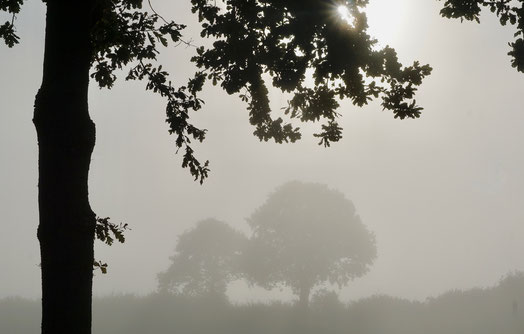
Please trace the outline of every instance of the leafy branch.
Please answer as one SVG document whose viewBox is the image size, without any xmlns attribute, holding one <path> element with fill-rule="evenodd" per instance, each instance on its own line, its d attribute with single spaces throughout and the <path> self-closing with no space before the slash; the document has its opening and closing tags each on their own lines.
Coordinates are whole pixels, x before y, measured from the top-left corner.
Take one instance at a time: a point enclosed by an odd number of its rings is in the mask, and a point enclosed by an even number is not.
<svg viewBox="0 0 524 334">
<path fill-rule="evenodd" d="M 483 7 L 487 8 L 499 18 L 500 24 L 504 26 L 508 24 L 515 26 L 517 30 L 514 34 L 516 41 L 507 43 L 511 49 L 507 54 L 512 57 L 511 64 L 518 71 L 524 73 L 524 0 L 472 0 L 468 1 L 460 0 L 446 0 L 440 13 L 443 17 L 450 18 L 459 18 L 465 20 L 480 22 L 480 14 Z"/>
<path fill-rule="evenodd" d="M 101 261 L 99 261 L 95 260 L 93 264 L 93 269 L 95 270 L 99 269 L 102 273 L 103 274 L 107 274 L 108 269 L 108 264 Z"/>
<path fill-rule="evenodd" d="M 124 232 L 130 229 L 127 223 L 116 224 L 109 221 L 110 217 L 103 218 L 98 217 L 96 218 L 95 233 L 95 238 L 110 246 L 114 243 L 115 240 L 121 243 L 125 242 Z M 100 269 L 103 274 L 107 273 L 108 264 L 101 261 L 95 260 L 93 266 L 93 270 Z"/>
<path fill-rule="evenodd" d="M 96 218 L 96 224 L 95 231 L 96 239 L 100 240 L 110 246 L 112 245 L 115 240 L 121 243 L 125 242 L 124 232 L 130 229 L 127 223 L 114 224 L 109 221 L 109 217 L 104 218 Z"/>
<path fill-rule="evenodd" d="M 21 7 L 23 4 L 24 0 L 0 0 L 0 11 L 5 11 L 12 14 L 11 21 L 6 21 L 4 24 L 0 25 L 0 39 L 3 39 L 5 44 L 10 48 L 19 43 L 19 37 L 16 33 L 14 23 L 16 19 L 16 15 L 20 12 Z"/>
<path fill-rule="evenodd" d="M 191 42 L 183 40 L 181 32 L 186 26 L 165 19 L 156 12 L 148 0 L 149 6 L 152 12 L 141 11 L 143 0 L 105 0 L 102 19 L 97 21 L 92 33 L 94 51 L 91 77 L 98 83 L 100 87 L 111 88 L 116 80 L 115 71 L 129 66 L 128 74 L 125 80 L 134 80 L 145 81 L 146 88 L 166 99 L 166 121 L 169 126 L 169 133 L 176 136 L 175 142 L 177 151 L 182 148 L 185 152 L 183 156 L 182 167 L 188 168 L 195 179 L 202 183 L 209 173 L 209 161 L 202 162 L 196 158 L 191 144 L 193 140 L 203 142 L 207 130 L 198 128 L 189 122 L 189 112 L 201 109 L 203 102 L 197 95 L 203 85 L 202 75 L 199 73 L 184 86 L 174 88 L 169 78 L 169 74 L 162 66 L 156 64 L 160 45 L 167 47 L 170 43 L 192 45 Z"/>
</svg>

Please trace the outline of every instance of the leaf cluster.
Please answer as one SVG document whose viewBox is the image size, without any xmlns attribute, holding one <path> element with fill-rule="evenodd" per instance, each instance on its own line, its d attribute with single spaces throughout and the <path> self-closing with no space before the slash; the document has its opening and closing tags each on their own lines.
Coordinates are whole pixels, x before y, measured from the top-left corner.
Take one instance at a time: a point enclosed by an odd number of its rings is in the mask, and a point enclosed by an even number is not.
<svg viewBox="0 0 524 334">
<path fill-rule="evenodd" d="M 219 84 L 230 94 L 240 93 L 241 99 L 247 103 L 251 124 L 255 126 L 254 134 L 264 141 L 272 139 L 279 143 L 297 141 L 301 136 L 298 127 L 286 122 L 281 117 L 273 118 L 268 95 L 267 76 L 273 86 L 292 95 L 287 107 L 283 108 L 285 115 L 303 122 L 325 121 L 321 132 L 316 134 L 322 144 L 326 146 L 342 137 L 341 129 L 337 124 L 339 100 L 350 99 L 355 106 L 363 106 L 374 98 L 381 97 L 383 108 L 393 111 L 395 118 L 418 118 L 422 109 L 416 103 L 414 95 L 423 78 L 431 73 L 431 67 L 415 62 L 412 66 L 404 67 L 399 63 L 395 51 L 388 47 L 381 49 L 377 47 L 377 42 L 367 34 L 367 18 L 363 10 L 368 1 L 279 0 L 226 0 L 220 1 L 192 0 L 192 11 L 198 14 L 202 27 L 201 36 L 215 39 L 212 49 L 200 47 L 193 61 L 208 74 L 205 78 Z M 354 19 L 353 25 L 345 21 L 337 12 L 338 6 L 346 6 Z"/>
<path fill-rule="evenodd" d="M 110 246 L 112 245 L 115 240 L 121 243 L 125 242 L 124 232 L 130 229 L 127 223 L 116 224 L 109 221 L 109 217 L 104 218 L 97 218 L 96 221 L 95 231 L 96 239 L 100 240 Z"/>
<path fill-rule="evenodd" d="M 524 0 L 446 0 L 443 7 L 440 12 L 443 17 L 450 18 L 459 18 L 465 20 L 480 22 L 480 13 L 483 8 L 489 9 L 493 13 L 499 18 L 500 23 L 504 26 L 508 24 L 515 26 L 516 32 L 514 33 L 515 41 L 508 43 L 511 49 L 507 54 L 512 57 L 511 64 L 518 71 L 524 73 Z"/>
<path fill-rule="evenodd" d="M 116 240 L 121 243 L 125 242 L 124 232 L 130 229 L 127 223 L 115 224 L 109 221 L 110 219 L 109 217 L 103 218 L 97 217 L 95 227 L 95 237 L 99 240 L 110 246 L 114 243 L 115 239 Z M 99 260 L 95 260 L 93 264 L 93 270 L 100 269 L 102 274 L 106 274 L 108 269 L 108 264 Z"/>
<path fill-rule="evenodd" d="M 19 43 L 19 37 L 16 33 L 14 23 L 16 16 L 20 11 L 21 7 L 23 4 L 24 0 L 0 0 L 0 11 L 4 11 L 13 15 L 11 21 L 7 21 L 3 24 L 0 25 L 0 39 L 3 39 L 5 44 L 9 47 L 13 47 L 14 45 Z"/>
<path fill-rule="evenodd" d="M 208 176 L 209 168 L 209 161 L 202 163 L 194 156 L 194 151 L 190 145 L 193 140 L 201 142 L 205 139 L 206 130 L 198 128 L 189 122 L 189 114 L 191 110 L 199 110 L 204 102 L 196 95 L 202 88 L 203 83 L 198 76 L 189 80 L 187 85 L 175 88 L 169 78 L 169 74 L 162 66 L 157 64 L 157 56 L 160 52 L 160 47 L 166 47 L 171 43 L 175 44 L 186 43 L 182 38 L 182 31 L 185 26 L 172 21 L 168 22 L 150 6 L 149 11 L 142 9 L 143 0 L 101 0 L 97 10 L 98 15 L 92 30 L 93 61 L 91 77 L 102 87 L 111 88 L 117 77 L 115 73 L 120 70 L 127 69 L 126 80 L 136 80 L 145 81 L 145 88 L 157 94 L 166 99 L 166 121 L 169 126 L 169 132 L 176 137 L 176 146 L 185 150 L 182 167 L 188 167 L 195 180 L 202 182 Z"/>
<path fill-rule="evenodd" d="M 99 269 L 102 273 L 103 274 L 107 274 L 108 270 L 108 264 L 104 262 L 97 260 L 95 260 L 93 264 L 93 269 L 95 270 Z"/>
</svg>

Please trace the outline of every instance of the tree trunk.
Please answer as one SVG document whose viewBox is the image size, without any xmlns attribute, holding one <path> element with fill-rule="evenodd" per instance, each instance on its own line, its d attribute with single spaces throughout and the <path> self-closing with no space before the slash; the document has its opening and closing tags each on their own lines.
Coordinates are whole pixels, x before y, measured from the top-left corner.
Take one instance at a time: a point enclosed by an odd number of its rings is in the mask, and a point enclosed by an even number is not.
<svg viewBox="0 0 524 334">
<path fill-rule="evenodd" d="M 311 289 L 311 286 L 306 284 L 302 284 L 299 294 L 299 307 L 302 309 L 308 309 L 309 301 L 309 297 Z"/>
<path fill-rule="evenodd" d="M 38 238 L 40 242 L 42 282 L 42 334 L 84 334 L 91 333 L 91 315 L 94 231 L 96 220 L 88 200 L 88 174 L 91 156 L 95 141 L 95 127 L 89 116 L 87 100 L 91 54 L 90 33 L 94 1 L 90 0 L 73 1 L 63 0 L 47 0 L 46 35 L 42 85 L 36 96 L 33 122 L 36 128 L 39 147 L 39 215 Z"/>
</svg>

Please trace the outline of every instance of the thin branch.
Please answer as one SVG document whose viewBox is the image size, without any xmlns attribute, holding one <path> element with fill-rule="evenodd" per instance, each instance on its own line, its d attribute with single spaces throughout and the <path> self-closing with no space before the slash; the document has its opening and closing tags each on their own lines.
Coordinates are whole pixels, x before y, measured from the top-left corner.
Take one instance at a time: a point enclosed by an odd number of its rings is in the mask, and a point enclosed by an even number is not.
<svg viewBox="0 0 524 334">
<path fill-rule="evenodd" d="M 167 20 L 154 9 L 152 5 L 151 0 L 148 0 L 148 2 L 149 6 L 153 13 L 159 17 L 165 24 L 170 24 Z M 181 44 L 186 44 L 186 46 L 191 47 L 197 48 L 197 46 L 193 44 L 192 45 L 192 40 L 186 41 L 184 39 L 180 38 L 180 42 L 179 43 L 175 45 L 175 47 L 179 46 Z"/>
</svg>

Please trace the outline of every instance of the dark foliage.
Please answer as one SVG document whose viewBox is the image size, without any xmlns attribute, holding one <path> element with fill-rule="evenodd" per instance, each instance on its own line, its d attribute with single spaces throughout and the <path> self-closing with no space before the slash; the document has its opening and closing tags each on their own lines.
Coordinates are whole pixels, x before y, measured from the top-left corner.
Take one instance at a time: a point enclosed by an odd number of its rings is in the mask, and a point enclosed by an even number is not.
<svg viewBox="0 0 524 334">
<path fill-rule="evenodd" d="M 524 72 L 524 0 L 445 0 L 444 6 L 441 11 L 441 15 L 447 18 L 457 18 L 480 22 L 480 15 L 483 8 L 489 9 L 493 13 L 499 18 L 500 23 L 504 26 L 508 24 L 517 28 L 513 36 L 517 39 L 508 45 L 512 48 L 508 53 L 512 58 L 511 65 L 520 72 Z"/>
<path fill-rule="evenodd" d="M 104 218 L 97 218 L 97 221 L 95 231 L 97 239 L 98 239 L 110 246 L 112 245 L 115 239 L 121 243 L 125 243 L 124 231 L 129 229 L 128 224 L 124 223 L 119 224 L 115 224 L 110 222 L 108 217 Z"/>
<path fill-rule="evenodd" d="M 13 47 L 14 45 L 19 43 L 19 37 L 16 33 L 14 23 L 16 19 L 16 15 L 19 13 L 24 1 L 22 0 L 0 0 L 0 11 L 4 11 L 8 13 L 13 14 L 11 20 L 4 23 L 0 25 L 0 39 L 3 39 L 5 43 L 8 47 Z"/>
<path fill-rule="evenodd" d="M 211 49 L 199 48 L 198 53 L 193 59 L 213 83 L 219 83 L 230 94 L 240 93 L 242 100 L 247 102 L 251 123 L 256 128 L 254 134 L 262 140 L 274 139 L 278 143 L 298 140 L 300 136 L 299 128 L 285 122 L 282 117 L 274 118 L 270 106 L 267 84 L 269 77 L 273 86 L 292 95 L 287 107 L 283 108 L 285 115 L 303 122 L 325 121 L 321 132 L 314 135 L 320 138 L 320 143 L 326 146 L 342 137 L 341 129 L 337 124 L 339 99 L 350 99 L 356 106 L 362 106 L 372 99 L 381 96 L 383 108 L 393 111 L 395 118 L 418 118 L 422 109 L 414 100 L 415 89 L 432 70 L 429 66 L 414 62 L 412 66 L 404 67 L 398 62 L 396 53 L 390 46 L 379 50 L 375 40 L 367 34 L 367 18 L 363 10 L 368 2 L 364 0 L 354 1 L 277 1 L 261 0 L 255 1 L 233 0 L 218 1 L 192 0 L 193 11 L 197 13 L 202 24 L 201 36 L 216 39 Z M 353 17 L 353 22 L 347 22 L 338 14 L 339 6 L 346 6 L 349 14 Z"/>
<path fill-rule="evenodd" d="M 111 222 L 109 217 L 104 218 L 96 217 L 95 233 L 95 237 L 99 240 L 108 245 L 111 246 L 116 239 L 118 242 L 123 243 L 125 242 L 124 232 L 130 229 L 127 223 L 123 223 L 117 224 Z M 104 274 L 106 274 L 108 270 L 108 264 L 103 262 L 99 260 L 95 260 L 93 264 L 94 270 L 99 269 Z"/>
<path fill-rule="evenodd" d="M 149 1 L 150 11 L 142 9 L 143 0 L 100 0 L 101 19 L 97 20 L 92 31 L 92 40 L 94 51 L 91 77 L 102 87 L 111 88 L 117 79 L 115 71 L 122 69 L 127 69 L 126 80 L 142 80 L 146 82 L 146 89 L 158 94 L 167 100 L 166 105 L 166 121 L 169 125 L 169 132 L 176 137 L 176 146 L 185 150 L 183 157 L 182 167 L 189 169 L 194 178 L 202 183 L 209 173 L 208 161 L 201 163 L 194 155 L 194 150 L 190 145 L 193 140 L 204 141 L 206 130 L 197 128 L 189 122 L 189 112 L 199 110 L 204 102 L 196 96 L 203 87 L 203 79 L 197 75 L 189 81 L 187 85 L 179 87 L 174 87 L 169 79 L 169 73 L 156 61 L 162 47 L 166 47 L 171 43 L 177 45 L 184 42 L 181 32 L 185 26 L 165 19 L 154 11 Z"/>
</svg>

